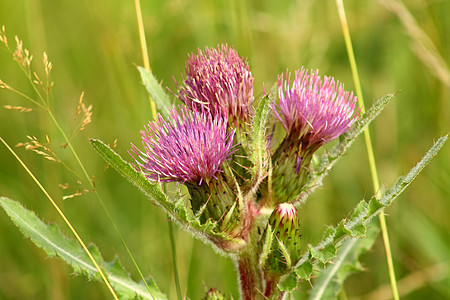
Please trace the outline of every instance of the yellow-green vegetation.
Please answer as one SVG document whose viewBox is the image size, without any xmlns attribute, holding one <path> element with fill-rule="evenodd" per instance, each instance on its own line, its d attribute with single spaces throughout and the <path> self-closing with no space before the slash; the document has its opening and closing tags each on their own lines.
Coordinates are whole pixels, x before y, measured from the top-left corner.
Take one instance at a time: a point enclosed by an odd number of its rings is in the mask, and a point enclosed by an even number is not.
<svg viewBox="0 0 450 300">
<path fill-rule="evenodd" d="M 64 212 L 85 243 L 95 242 L 107 262 L 117 256 L 136 281 L 140 276 L 104 210 L 102 202 L 109 212 L 143 274 L 151 273 L 159 287 L 171 300 L 176 298 L 167 216 L 107 165 L 90 145 L 89 138 L 98 138 L 110 144 L 123 158 L 133 160 L 127 153 L 131 143 L 140 144 L 139 130 L 153 118 L 148 96 L 136 66 L 144 66 L 134 2 L 130 1 L 1 1 L 0 6 L 0 26 L 5 25 L 9 45 L 14 52 L 16 34 L 33 56 L 31 66 L 38 76 L 31 75 L 36 85 L 44 87 L 42 102 L 11 55 L 0 44 L 0 95 L 0 135 L 18 154 Z M 450 1 L 346 1 L 346 11 L 366 107 L 386 94 L 400 91 L 370 128 L 381 186 L 392 186 L 399 174 L 404 174 L 419 160 L 436 139 L 450 131 L 450 32 Z M 172 91 L 178 90 L 172 76 L 180 82 L 187 54 L 201 48 L 226 43 L 235 47 L 248 60 L 255 78 L 255 95 L 259 99 L 264 89 L 268 92 L 280 73 L 304 66 L 338 78 L 351 90 L 355 89 L 335 1 L 190 1 L 170 0 L 166 1 L 143 1 L 141 5 L 151 68 L 154 76 Z M 449 146 L 445 145 L 442 151 L 386 212 L 386 216 L 400 296 L 406 299 L 445 298 L 450 292 L 450 242 L 448 237 L 450 202 L 450 171 Z M 51 258 L 22 235 L 4 212 L 0 210 L 0 299 L 111 299 L 111 294 L 103 281 L 89 281 L 84 275 L 73 275 L 72 269 L 59 259 Z M 322 185 L 299 210 L 303 248 L 320 240 L 327 225 L 334 225 L 350 213 L 360 200 L 373 194 L 372 181 L 364 141 L 362 135 L 345 157 L 341 159 Z M 173 225 L 181 293 L 191 299 L 200 299 L 211 288 L 216 288 L 228 297 L 238 298 L 236 274 L 232 262 Z M 70 231 L 54 208 L 19 163 L 4 146 L 0 144 L 0 195 L 17 200 L 47 223 L 56 223 L 67 237 L 71 237 Z M 380 236 L 371 251 L 361 259 L 366 270 L 348 278 L 341 299 L 388 299 L 391 295 L 387 264 Z M 87 173 L 88 179 L 61 132 L 56 126 L 52 115 L 70 141 Z M 12 88 L 45 105 L 37 105 L 14 92 Z M 46 72 L 51 71 L 48 83 L 55 82 L 46 98 L 47 81 Z M 295 299 L 308 298 L 303 292 L 294 292 Z M 43 52 L 49 56 L 43 65 Z"/>
</svg>

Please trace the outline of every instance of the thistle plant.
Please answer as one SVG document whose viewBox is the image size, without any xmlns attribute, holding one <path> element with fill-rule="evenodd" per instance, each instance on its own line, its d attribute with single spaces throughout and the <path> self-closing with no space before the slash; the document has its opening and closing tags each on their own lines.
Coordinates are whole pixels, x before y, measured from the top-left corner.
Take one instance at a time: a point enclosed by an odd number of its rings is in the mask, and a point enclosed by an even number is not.
<svg viewBox="0 0 450 300">
<path fill-rule="evenodd" d="M 319 76 L 318 71 L 298 70 L 291 86 L 289 72 L 278 77 L 278 100 L 271 94 L 263 96 L 257 107 L 253 106 L 253 78 L 248 65 L 239 57 L 234 49 L 223 45 L 213 49 L 207 48 L 189 56 L 186 66 L 186 76 L 176 96 L 185 105 L 177 108 L 166 109 L 165 119 L 161 114 L 141 133 L 144 151 L 132 146 L 132 154 L 135 159 L 136 171 L 146 177 L 145 183 L 134 182 L 146 192 L 145 184 L 159 189 L 161 183 L 173 181 L 185 185 L 188 191 L 187 201 L 167 199 L 160 190 L 161 201 L 171 217 L 203 240 L 212 244 L 219 252 L 235 260 L 243 299 L 279 299 L 302 278 L 310 280 L 312 268 L 305 274 L 299 271 L 312 265 L 315 259 L 327 263 L 335 257 L 337 246 L 345 236 L 355 236 L 354 219 L 343 220 L 337 229 L 327 233 L 326 241 L 332 244 L 317 248 L 301 249 L 298 210 L 303 196 L 319 185 L 322 177 L 357 136 L 388 102 L 390 96 L 385 98 L 367 114 L 361 116 L 355 108 L 356 97 L 333 78 Z M 285 136 L 280 144 L 271 148 L 266 128 L 269 120 L 276 121 L 285 129 Z M 359 231 L 387 203 L 375 201 L 366 208 L 364 217 L 355 212 Z M 321 164 L 311 164 L 313 157 L 319 148 L 340 136 L 344 136 L 330 153 L 321 158 Z M 160 106 L 163 101 L 159 85 L 146 84 Z M 94 148 L 105 157 L 106 148 L 98 141 L 93 141 Z M 156 82 L 151 74 L 141 71 L 145 83 Z M 320 252 L 325 249 L 328 257 Z"/>
<path fill-rule="evenodd" d="M 175 94 L 178 104 L 174 105 L 151 72 L 139 68 L 145 86 L 155 101 L 159 114 L 141 132 L 142 146 L 130 145 L 129 163 L 101 140 L 91 139 L 92 147 L 120 174 L 144 193 L 149 200 L 163 208 L 170 218 L 187 231 L 235 262 L 240 288 L 240 299 L 283 299 L 291 292 L 301 287 L 303 281 L 311 281 L 313 277 L 336 272 L 327 268 L 334 262 L 344 260 L 338 248 L 354 247 L 356 238 L 374 238 L 366 226 L 406 188 L 444 144 L 446 137 L 440 138 L 419 163 L 380 196 L 360 201 L 352 213 L 334 226 L 329 226 L 318 245 L 301 244 L 302 230 L 300 222 L 304 213 L 302 206 L 309 194 L 322 184 L 323 179 L 340 157 L 344 155 L 357 137 L 388 104 L 393 95 L 382 98 L 364 114 L 359 113 L 353 93 L 345 90 L 343 84 L 328 76 L 321 77 L 318 71 L 302 68 L 294 73 L 292 84 L 289 71 L 278 76 L 278 93 L 272 92 L 256 100 L 253 91 L 253 77 L 249 65 L 232 47 L 220 45 L 215 48 L 207 48 L 189 56 L 186 65 L 186 73 Z M 19 204 L 6 198 L 0 198 L 0 203 L 17 225 L 36 243 L 52 255 L 58 254 L 79 272 L 84 272 L 95 279 L 96 270 L 105 272 L 104 280 L 109 286 L 115 298 L 133 299 L 137 297 L 148 299 L 167 299 L 152 280 L 146 280 L 142 283 L 133 282 L 116 261 L 112 264 L 104 261 L 97 251 L 87 259 L 84 252 L 71 243 L 59 232 L 49 227 Z M 268 126 L 273 122 L 284 129 L 284 135 L 278 144 L 272 142 Z M 225 299 L 221 292 L 211 287 L 204 299 Z M 318 150 L 332 140 L 337 140 L 330 149 Z M 175 183 L 175 193 L 166 193 L 169 183 Z M 102 267 L 91 267 L 98 260 Z M 9 88 L 1 80 L 0 87 Z M 359 253 L 362 245 L 354 251 Z"/>
</svg>

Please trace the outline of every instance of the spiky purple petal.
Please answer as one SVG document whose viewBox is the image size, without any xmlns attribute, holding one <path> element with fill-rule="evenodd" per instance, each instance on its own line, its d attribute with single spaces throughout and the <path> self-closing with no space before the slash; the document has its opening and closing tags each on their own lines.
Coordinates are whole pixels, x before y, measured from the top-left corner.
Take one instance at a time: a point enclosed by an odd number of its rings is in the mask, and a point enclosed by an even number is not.
<svg viewBox="0 0 450 300">
<path fill-rule="evenodd" d="M 140 151 L 136 146 L 132 145 L 136 162 L 150 180 L 166 182 L 188 182 L 200 185 L 203 181 L 207 182 L 216 177 L 217 172 L 221 172 L 221 165 L 233 151 L 233 141 L 234 131 L 227 133 L 227 119 L 209 112 L 204 112 L 196 110 L 191 110 L 186 107 L 181 107 L 179 113 L 175 108 L 171 110 L 171 119 L 167 121 L 158 115 L 157 120 L 149 123 L 147 127 L 141 133 L 144 151 Z"/>
<path fill-rule="evenodd" d="M 285 78 L 281 75 L 278 81 L 278 90 L 280 102 L 279 107 L 280 111 L 279 113 L 274 103 L 272 109 L 275 115 L 280 121 L 288 135 L 293 133 L 302 139 L 302 142 L 306 142 L 307 146 L 324 144 L 336 138 L 340 135 L 348 130 L 351 125 L 355 122 L 355 111 L 356 97 L 351 93 L 345 91 L 343 85 L 339 81 L 335 82 L 334 78 L 325 76 L 323 81 L 316 71 L 311 70 L 309 76 L 306 69 L 302 69 L 295 72 L 295 78 L 291 87 L 290 84 L 290 78 L 291 74 L 286 72 Z"/>
<path fill-rule="evenodd" d="M 231 121 L 239 120 L 248 121 L 253 112 L 251 105 L 253 101 L 253 77 L 249 69 L 248 63 L 243 61 L 235 49 L 223 45 L 216 48 L 207 48 L 203 51 L 199 50 L 197 55 L 190 54 L 186 63 L 186 79 L 183 81 L 184 85 L 179 90 L 179 99 L 184 102 L 187 106 L 207 109 L 215 113 L 219 111 Z"/>
</svg>

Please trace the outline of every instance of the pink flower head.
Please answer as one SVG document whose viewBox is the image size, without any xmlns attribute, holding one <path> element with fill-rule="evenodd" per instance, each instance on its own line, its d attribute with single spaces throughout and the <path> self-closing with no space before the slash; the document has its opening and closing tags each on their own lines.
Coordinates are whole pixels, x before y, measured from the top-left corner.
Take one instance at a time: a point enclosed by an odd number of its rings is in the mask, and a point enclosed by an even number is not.
<svg viewBox="0 0 450 300">
<path fill-rule="evenodd" d="M 234 131 L 227 133 L 227 119 L 218 115 L 214 115 L 210 112 L 191 110 L 186 107 L 181 107 L 179 113 L 174 107 L 170 112 L 172 120 L 166 121 L 158 114 L 157 120 L 150 123 L 141 133 L 144 152 L 132 145 L 136 162 L 150 180 L 166 182 L 188 182 L 200 185 L 204 182 L 208 183 L 212 178 L 216 179 L 217 172 L 221 172 L 222 164 L 232 152 Z"/>
<path fill-rule="evenodd" d="M 278 90 L 280 102 L 279 107 L 280 111 L 279 113 L 273 103 L 272 108 L 275 115 L 280 121 L 288 135 L 296 134 L 306 148 L 310 146 L 317 147 L 326 143 L 336 138 L 340 135 L 348 130 L 351 125 L 356 121 L 355 112 L 356 96 L 344 90 L 344 85 L 338 81 L 335 82 L 334 78 L 325 76 L 323 81 L 316 71 L 310 71 L 309 77 L 306 69 L 302 69 L 295 72 L 295 78 L 291 87 L 290 84 L 290 73 L 286 73 L 285 79 L 282 74 L 278 80 Z"/>
<path fill-rule="evenodd" d="M 253 91 L 253 77 L 249 69 L 248 63 L 243 61 L 235 49 L 222 45 L 214 49 L 206 47 L 204 51 L 199 50 L 197 55 L 190 54 L 186 63 L 186 78 L 184 81 L 184 86 L 179 89 L 179 99 L 188 106 L 207 109 L 214 113 L 219 112 L 224 116 L 227 116 L 229 121 L 243 120 L 244 122 L 248 120 L 252 113 Z"/>
<path fill-rule="evenodd" d="M 273 211 L 269 221 L 274 230 L 281 228 L 287 232 L 295 231 L 298 230 L 298 217 L 296 208 L 290 203 L 282 203 L 277 205 Z"/>
</svg>

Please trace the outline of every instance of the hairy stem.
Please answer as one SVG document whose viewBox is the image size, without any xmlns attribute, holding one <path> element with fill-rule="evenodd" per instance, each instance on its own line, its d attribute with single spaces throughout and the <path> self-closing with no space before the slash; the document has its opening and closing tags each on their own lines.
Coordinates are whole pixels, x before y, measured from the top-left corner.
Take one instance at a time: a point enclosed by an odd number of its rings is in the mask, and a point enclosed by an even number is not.
<svg viewBox="0 0 450 300">
<path fill-rule="evenodd" d="M 242 253 L 240 254 L 237 260 L 237 265 L 239 274 L 239 278 L 241 291 L 241 298 L 244 300 L 260 299 L 264 299 L 263 293 L 262 276 L 261 271 L 259 267 L 257 256 L 253 251 L 249 251 L 247 249 Z"/>
<path fill-rule="evenodd" d="M 277 291 L 277 285 L 279 281 L 279 277 L 265 277 L 265 286 L 264 295 L 266 299 L 273 299 L 271 298 Z"/>
</svg>

